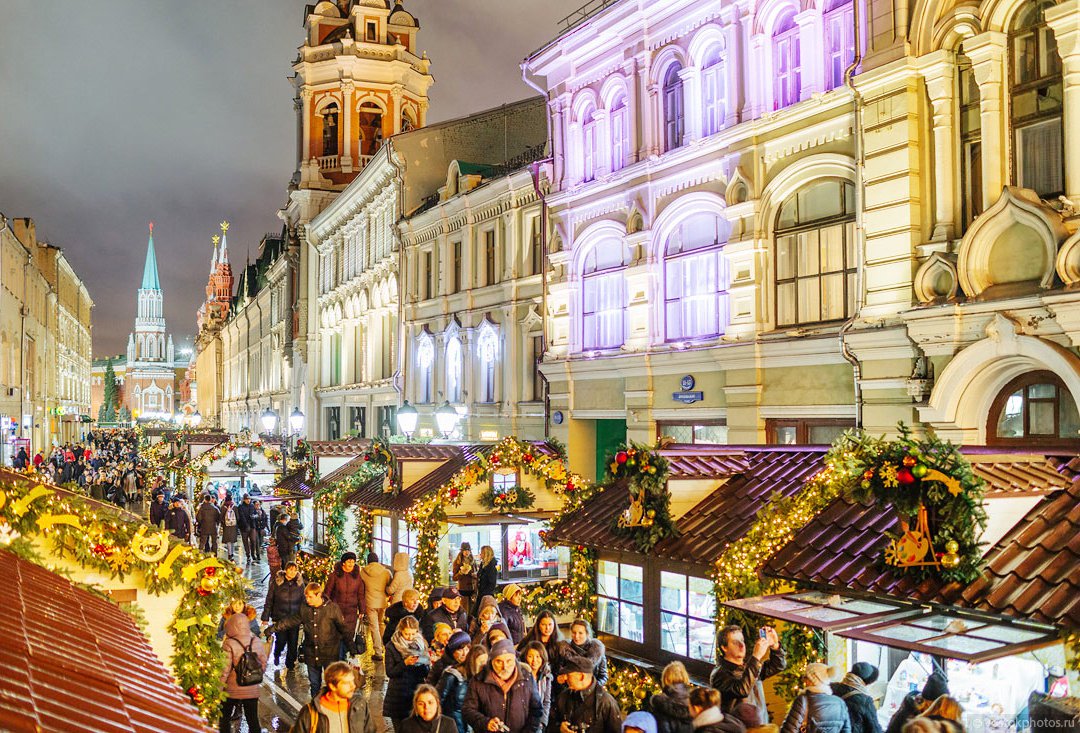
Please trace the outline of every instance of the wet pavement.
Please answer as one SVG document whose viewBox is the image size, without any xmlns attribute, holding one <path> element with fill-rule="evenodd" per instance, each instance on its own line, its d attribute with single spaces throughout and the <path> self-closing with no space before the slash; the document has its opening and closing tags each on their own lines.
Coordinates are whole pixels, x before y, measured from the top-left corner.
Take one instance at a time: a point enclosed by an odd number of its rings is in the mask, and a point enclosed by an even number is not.
<svg viewBox="0 0 1080 733">
<path fill-rule="evenodd" d="M 302 706 L 310 700 L 308 680 L 305 665 L 297 662 L 295 670 L 286 670 L 283 653 L 280 665 L 275 665 L 271 646 L 270 657 L 264 678 L 260 704 L 260 720 L 262 728 L 267 731 L 288 731 Z M 386 680 L 383 662 L 372 662 L 370 650 L 362 659 L 362 669 L 364 673 L 363 689 L 367 692 L 369 708 L 374 716 L 378 733 L 391 730 L 389 719 L 381 717 Z M 250 565 L 243 565 L 243 558 L 239 559 L 245 575 L 253 584 L 248 593 L 248 601 L 261 615 L 270 579 L 269 567 L 263 555 L 263 561 Z M 245 721 L 234 721 L 233 730 L 242 733 L 251 733 Z"/>
</svg>

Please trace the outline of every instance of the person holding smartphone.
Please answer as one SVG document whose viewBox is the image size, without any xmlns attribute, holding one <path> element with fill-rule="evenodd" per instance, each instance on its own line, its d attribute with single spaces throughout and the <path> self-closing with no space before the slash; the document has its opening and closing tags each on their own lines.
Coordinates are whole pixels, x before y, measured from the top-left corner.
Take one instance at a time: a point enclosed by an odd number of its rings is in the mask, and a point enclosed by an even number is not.
<svg viewBox="0 0 1080 733">
<path fill-rule="evenodd" d="M 742 628 L 736 625 L 731 625 L 722 629 L 718 636 L 721 658 L 710 676 L 710 685 L 721 693 L 723 713 L 734 713 L 739 703 L 748 702 L 758 709 L 760 724 L 768 724 L 768 713 L 765 704 L 764 691 L 761 681 L 781 672 L 786 668 L 786 655 L 779 642 L 778 634 L 774 628 L 767 626 L 760 628 L 749 656 Z"/>
</svg>

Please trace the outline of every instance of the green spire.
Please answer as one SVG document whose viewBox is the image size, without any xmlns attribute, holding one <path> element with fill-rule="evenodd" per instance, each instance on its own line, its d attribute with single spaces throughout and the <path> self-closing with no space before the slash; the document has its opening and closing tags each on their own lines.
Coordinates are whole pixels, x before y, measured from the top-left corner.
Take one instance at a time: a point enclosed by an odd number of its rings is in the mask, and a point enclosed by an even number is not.
<svg viewBox="0 0 1080 733">
<path fill-rule="evenodd" d="M 142 282 L 141 289 L 146 290 L 160 290 L 160 284 L 153 239 L 153 222 L 150 222 L 149 229 L 150 229 L 146 259 Z"/>
</svg>

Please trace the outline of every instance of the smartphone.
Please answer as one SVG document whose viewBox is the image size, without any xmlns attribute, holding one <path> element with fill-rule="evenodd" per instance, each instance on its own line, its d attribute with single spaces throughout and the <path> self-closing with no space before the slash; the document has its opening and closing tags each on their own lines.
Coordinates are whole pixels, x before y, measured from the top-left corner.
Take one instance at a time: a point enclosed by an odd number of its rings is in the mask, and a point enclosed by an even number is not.
<svg viewBox="0 0 1080 733">
<path fill-rule="evenodd" d="M 767 637 L 767 632 L 765 627 L 763 627 L 759 629 L 759 638 L 764 639 Z"/>
</svg>

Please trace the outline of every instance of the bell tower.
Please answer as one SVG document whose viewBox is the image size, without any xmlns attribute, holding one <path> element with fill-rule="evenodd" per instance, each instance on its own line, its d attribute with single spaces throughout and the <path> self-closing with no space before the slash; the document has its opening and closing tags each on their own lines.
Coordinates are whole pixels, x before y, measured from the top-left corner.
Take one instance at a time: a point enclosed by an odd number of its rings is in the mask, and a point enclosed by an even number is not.
<svg viewBox="0 0 1080 733">
<path fill-rule="evenodd" d="M 293 182 L 299 189 L 341 190 L 354 179 L 389 136 L 426 124 L 429 88 L 433 82 L 427 57 L 416 55 L 418 21 L 399 2 L 391 7 L 388 0 L 323 0 L 309 7 L 305 22 L 305 41 L 293 66 L 294 102 L 297 113 L 297 168 Z"/>
</svg>

